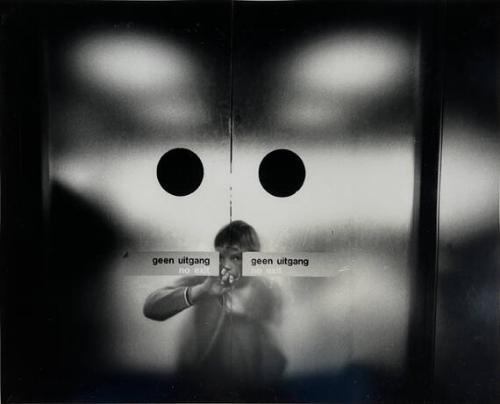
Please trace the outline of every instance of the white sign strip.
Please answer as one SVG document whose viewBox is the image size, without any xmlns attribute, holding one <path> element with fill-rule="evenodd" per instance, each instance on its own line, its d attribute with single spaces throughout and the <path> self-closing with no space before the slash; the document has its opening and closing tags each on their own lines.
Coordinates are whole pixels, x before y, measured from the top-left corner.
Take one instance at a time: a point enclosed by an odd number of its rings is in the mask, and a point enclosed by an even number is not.
<svg viewBox="0 0 500 404">
<path fill-rule="evenodd" d="M 282 253 L 243 252 L 243 276 L 275 276 L 298 277 L 333 277 L 350 270 L 348 263 L 342 261 L 339 256 L 333 253 L 308 253 L 304 252 Z"/>
<path fill-rule="evenodd" d="M 126 275 L 154 275 L 177 276 L 219 276 L 219 252 L 164 252 L 126 252 L 123 256 L 123 270 Z"/>
</svg>

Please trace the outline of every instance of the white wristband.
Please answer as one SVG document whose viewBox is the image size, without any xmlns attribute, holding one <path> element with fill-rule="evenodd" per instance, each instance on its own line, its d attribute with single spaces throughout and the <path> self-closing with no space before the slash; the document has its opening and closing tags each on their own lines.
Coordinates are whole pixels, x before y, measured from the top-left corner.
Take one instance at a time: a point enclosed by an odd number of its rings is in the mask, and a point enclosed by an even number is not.
<svg viewBox="0 0 500 404">
<path fill-rule="evenodd" d="M 186 287 L 184 290 L 184 297 L 186 305 L 186 307 L 188 307 L 192 306 L 192 303 L 189 301 L 188 294 L 189 287 Z"/>
</svg>

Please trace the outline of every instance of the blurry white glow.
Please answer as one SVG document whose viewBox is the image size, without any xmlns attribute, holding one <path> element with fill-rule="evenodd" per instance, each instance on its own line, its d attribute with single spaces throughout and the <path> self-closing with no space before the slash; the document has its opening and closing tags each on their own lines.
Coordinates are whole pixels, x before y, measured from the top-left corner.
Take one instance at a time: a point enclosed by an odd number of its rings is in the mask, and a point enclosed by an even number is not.
<svg viewBox="0 0 500 404">
<path fill-rule="evenodd" d="M 361 147 L 352 146 L 326 147 L 302 144 L 294 148 L 290 143 L 237 146 L 233 161 L 233 217 L 253 222 L 262 232 L 264 238 L 271 251 L 282 251 L 283 247 L 300 252 L 300 246 L 292 246 L 283 231 L 294 234 L 301 233 L 310 228 L 317 234 L 321 234 L 322 230 L 348 228 L 350 232 L 363 231 L 364 235 L 387 231 L 391 234 L 407 234 L 413 212 L 414 165 L 413 146 L 411 142 L 398 141 L 390 143 L 382 142 Z M 276 198 L 267 193 L 262 187 L 258 178 L 258 168 L 261 160 L 272 148 L 288 148 L 297 153 L 302 159 L 306 168 L 306 179 L 302 188 L 290 198 Z M 272 215 L 272 221 L 267 218 Z"/>
<path fill-rule="evenodd" d="M 441 169 L 440 192 L 440 235 L 443 240 L 458 242 L 466 240 L 479 234 L 485 229 L 489 228 L 497 213 L 496 206 L 492 201 L 497 201 L 498 163 L 497 147 L 492 136 L 487 134 L 483 128 L 462 123 L 454 127 L 450 125 L 444 133 Z M 458 117 L 454 117 L 455 122 L 459 121 Z"/>
<path fill-rule="evenodd" d="M 353 31 L 339 33 L 313 42 L 305 47 L 295 55 L 292 62 L 291 75 L 300 84 L 321 90 L 326 90 L 346 94 L 369 94 L 383 87 L 392 87 L 395 83 L 399 84 L 408 73 L 410 58 L 407 45 L 397 36 L 393 34 L 375 31 Z"/>
<path fill-rule="evenodd" d="M 217 144 L 187 144 L 177 143 L 174 147 L 186 147 L 194 151 L 202 160 L 204 167 L 204 177 L 200 186 L 193 194 L 183 197 L 176 197 L 169 194 L 162 189 L 157 180 L 156 169 L 160 157 L 173 146 L 168 144 L 149 145 L 139 150 L 118 147 L 100 151 L 99 155 L 67 155 L 65 159 L 54 164 L 53 177 L 79 194 L 83 195 L 119 224 L 126 234 L 130 235 L 134 248 L 141 248 L 147 250 L 208 251 L 212 249 L 213 238 L 219 228 L 229 221 L 229 189 L 228 184 L 229 162 L 227 154 L 227 148 Z"/>
<path fill-rule="evenodd" d="M 73 75 L 86 90 L 90 89 L 94 91 L 93 95 L 87 97 L 89 115 L 93 113 L 97 121 L 103 120 L 102 127 L 109 127 L 109 118 L 100 110 L 96 110 L 92 97 L 100 101 L 104 100 L 109 103 L 110 112 L 119 112 L 111 117 L 111 123 L 118 119 L 137 121 L 138 125 L 151 128 L 157 126 L 170 129 L 176 126 L 182 130 L 188 127 L 200 126 L 210 121 L 210 108 L 206 102 L 206 85 L 199 77 L 207 78 L 208 72 L 201 70 L 199 61 L 181 45 L 167 38 L 150 33 L 114 30 L 99 32 L 83 35 L 75 40 L 69 51 L 67 63 Z M 78 127 L 65 131 L 71 133 L 80 130 L 82 123 L 79 118 L 75 123 L 73 117 L 67 124 Z M 84 124 L 88 124 L 90 120 L 87 115 Z"/>
<path fill-rule="evenodd" d="M 126 32 L 109 32 L 95 33 L 81 38 L 72 48 L 70 54 L 70 64 L 76 76 L 89 82 L 93 85 L 116 92 L 150 93 L 181 84 L 185 84 L 189 79 L 193 69 L 191 60 L 187 54 L 174 44 L 169 42 L 163 38 L 148 34 L 124 31 Z"/>
</svg>

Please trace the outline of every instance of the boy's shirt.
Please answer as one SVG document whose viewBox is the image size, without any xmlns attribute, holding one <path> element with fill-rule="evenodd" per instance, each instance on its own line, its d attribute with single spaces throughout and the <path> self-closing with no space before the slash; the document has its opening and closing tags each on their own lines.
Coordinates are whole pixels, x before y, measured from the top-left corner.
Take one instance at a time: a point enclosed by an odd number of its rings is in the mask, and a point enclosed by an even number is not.
<svg viewBox="0 0 500 404">
<path fill-rule="evenodd" d="M 193 310 L 193 321 L 186 328 L 179 358 L 179 369 L 181 374 L 189 374 L 216 382 L 220 378 L 240 384 L 254 384 L 265 383 L 278 379 L 283 372 L 286 360 L 269 328 L 270 325 L 278 321 L 281 309 L 281 301 L 278 288 L 268 279 L 254 278 L 241 278 L 232 290 L 219 298 L 209 299 L 199 302 L 187 310 Z M 171 307 L 176 313 L 181 307 L 185 307 L 184 288 L 202 283 L 207 278 L 197 277 L 186 277 L 177 282 L 174 286 L 164 288 L 152 294 L 150 299 L 161 299 L 163 305 Z"/>
</svg>

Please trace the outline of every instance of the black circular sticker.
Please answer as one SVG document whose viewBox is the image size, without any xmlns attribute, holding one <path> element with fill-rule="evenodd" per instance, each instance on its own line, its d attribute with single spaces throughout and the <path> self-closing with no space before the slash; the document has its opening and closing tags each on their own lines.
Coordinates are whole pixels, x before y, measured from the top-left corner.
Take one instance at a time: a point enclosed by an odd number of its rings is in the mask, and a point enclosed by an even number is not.
<svg viewBox="0 0 500 404">
<path fill-rule="evenodd" d="M 201 184 L 204 174 L 203 164 L 200 159 L 195 153 L 188 149 L 182 148 L 177 148 L 169 151 L 164 154 L 159 161 L 157 167 L 157 179 L 164 190 L 169 193 L 176 196 L 185 196 L 194 192 Z"/>
<path fill-rule="evenodd" d="M 300 157 L 295 153 L 286 149 L 278 149 L 267 154 L 263 159 L 259 168 L 259 179 L 261 184 L 266 191 L 272 195 L 278 197 L 287 197 L 296 193 L 303 185 L 305 178 L 305 167 Z"/>
</svg>

